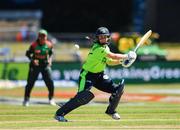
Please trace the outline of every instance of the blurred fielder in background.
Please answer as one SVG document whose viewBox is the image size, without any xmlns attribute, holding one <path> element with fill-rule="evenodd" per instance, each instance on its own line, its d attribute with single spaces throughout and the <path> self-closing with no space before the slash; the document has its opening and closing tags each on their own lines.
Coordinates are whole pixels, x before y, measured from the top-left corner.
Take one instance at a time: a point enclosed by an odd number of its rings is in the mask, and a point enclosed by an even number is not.
<svg viewBox="0 0 180 130">
<path fill-rule="evenodd" d="M 126 62 L 122 62 L 126 60 L 132 61 L 134 62 L 136 58 L 136 53 L 131 51 L 127 54 L 122 54 L 112 53 L 109 48 L 108 45 L 110 41 L 111 37 L 109 30 L 105 27 L 101 27 L 99 28 L 98 28 L 95 35 L 96 35 L 96 39 L 94 40 L 93 45 L 88 55 L 87 59 L 83 65 L 80 73 L 79 82 L 79 86 L 78 93 L 70 100 L 60 108 L 56 111 L 55 118 L 57 120 L 61 122 L 67 122 L 67 119 L 64 118 L 64 116 L 73 110 L 79 107 L 88 103 L 94 98 L 94 94 L 90 91 L 93 86 L 98 89 L 104 92 L 111 93 L 111 95 L 109 99 L 109 105 L 106 110 L 105 113 L 112 117 L 112 118 L 116 120 L 120 119 L 120 116 L 116 111 L 118 104 L 123 93 L 124 87 L 124 79 L 118 84 L 114 84 L 112 80 L 104 73 L 105 67 L 106 69 L 106 64 L 111 65 L 116 65 L 123 64 Z M 132 63 L 133 62 L 128 62 L 125 66 L 130 63 L 131 65 Z"/>
<path fill-rule="evenodd" d="M 48 94 L 49 100 L 49 104 L 53 105 L 57 105 L 56 104 L 53 98 L 54 96 L 54 84 L 51 75 L 52 56 L 53 52 L 53 44 L 49 41 L 47 39 L 48 34 L 46 30 L 43 29 L 38 32 L 38 37 L 36 41 L 31 44 L 29 49 L 26 51 L 26 55 L 29 59 L 30 60 L 28 77 L 27 81 L 27 85 L 25 87 L 25 91 L 23 105 L 25 106 L 29 106 L 29 104 L 30 94 L 36 80 L 37 80 L 39 73 L 41 73 L 49 92 L 49 96 Z"/>
</svg>

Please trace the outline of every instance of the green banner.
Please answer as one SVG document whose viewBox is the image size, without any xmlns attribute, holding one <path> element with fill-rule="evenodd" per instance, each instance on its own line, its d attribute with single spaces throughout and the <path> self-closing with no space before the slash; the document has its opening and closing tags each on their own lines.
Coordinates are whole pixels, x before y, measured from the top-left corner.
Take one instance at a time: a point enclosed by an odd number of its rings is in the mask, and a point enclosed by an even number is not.
<svg viewBox="0 0 180 130">
<path fill-rule="evenodd" d="M 16 80 L 26 80 L 28 72 L 28 67 L 29 67 L 28 63 L 18 63 L 10 62 L 6 63 L 6 62 L 4 63 L 0 63 L 0 75 L 1 79 Z"/>
<path fill-rule="evenodd" d="M 58 62 L 60 63 L 56 62 L 54 63 L 53 64 L 52 68 L 53 72 L 52 70 L 52 75 L 55 80 L 72 80 L 76 81 L 78 80 L 81 67 L 81 66 L 80 62 Z"/>
<path fill-rule="evenodd" d="M 173 83 L 177 82 L 176 83 L 180 82 L 180 69 L 179 62 L 177 61 L 165 62 L 167 61 L 158 61 L 144 62 L 138 61 L 134 63 L 132 67 L 128 68 L 116 67 L 108 68 L 106 72 L 108 73 L 111 78 L 115 80 L 119 80 L 121 78 L 125 78 L 127 83 Z"/>
<path fill-rule="evenodd" d="M 167 62 L 165 61 L 160 61 L 142 62 L 138 61 L 134 63 L 132 67 L 128 68 L 124 68 L 119 65 L 120 66 L 111 67 L 107 67 L 106 71 L 107 75 L 111 78 L 116 82 L 118 82 L 123 78 L 125 78 L 126 82 L 129 83 L 179 83 L 180 81 L 180 68 L 179 64 L 180 62 L 176 61 Z M 52 68 L 52 76 L 54 80 L 63 80 L 78 81 L 81 65 L 79 62 L 54 62 Z M 11 62 L 13 63 L 0 63 L 0 79 L 17 80 L 26 80 L 29 68 L 29 67 L 28 63 L 17 63 Z M 43 78 L 41 77 L 43 76 L 39 75 L 39 79 Z"/>
</svg>

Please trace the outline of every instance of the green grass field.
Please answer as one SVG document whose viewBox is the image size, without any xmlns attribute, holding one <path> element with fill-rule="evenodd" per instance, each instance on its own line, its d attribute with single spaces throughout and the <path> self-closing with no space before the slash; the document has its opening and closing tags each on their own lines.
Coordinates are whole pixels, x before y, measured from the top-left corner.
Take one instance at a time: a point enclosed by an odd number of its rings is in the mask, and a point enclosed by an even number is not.
<svg viewBox="0 0 180 130">
<path fill-rule="evenodd" d="M 91 103 L 85 106 L 83 106 L 73 111 L 66 116 L 69 122 L 58 122 L 53 118 L 58 106 L 52 106 L 45 104 L 33 104 L 28 107 L 24 107 L 20 104 L 16 104 L 12 105 L 7 103 L 0 102 L 0 128 L 5 130 L 10 129 L 17 129 L 46 130 L 51 129 L 80 130 L 78 129 L 85 130 L 111 130 L 115 129 L 130 130 L 134 129 L 137 130 L 169 130 L 180 129 L 180 105 L 179 100 L 180 96 L 178 93 L 180 84 L 166 84 L 152 85 L 127 85 L 126 88 L 125 93 L 119 106 L 117 111 L 121 114 L 121 120 L 114 120 L 110 117 L 104 113 L 108 104 L 106 101 L 104 104 L 100 103 Z M 23 88 L 15 88 L 13 89 L 0 89 L 0 100 L 3 97 L 22 98 L 23 92 Z M 77 88 L 56 88 L 56 101 L 62 101 L 62 97 L 58 97 L 57 93 L 64 93 L 75 92 Z M 153 96 L 163 97 L 167 100 L 157 100 L 155 97 L 154 100 L 146 101 L 146 98 L 144 94 L 149 94 L 152 89 L 154 92 Z M 32 92 L 32 98 L 38 98 L 37 93 L 42 92 L 47 93 L 47 88 L 37 88 L 35 87 Z M 142 96 L 144 100 L 129 100 L 130 98 L 125 99 L 129 94 L 141 94 L 138 96 Z M 94 92 L 99 93 L 96 89 Z M 137 99 L 137 95 L 135 97 L 131 97 Z M 40 97 L 46 99 L 48 97 Z M 99 101 L 96 99 L 92 101 Z M 177 99 L 178 102 L 173 101 Z M 172 101 L 171 103 L 170 98 Z"/>
<path fill-rule="evenodd" d="M 101 129 L 106 130 L 106 129 L 110 130 L 115 129 L 123 129 L 127 130 L 134 129 L 138 130 L 139 129 L 152 129 L 156 130 L 160 129 L 162 130 L 166 129 L 167 130 L 180 129 L 180 104 L 153 103 L 147 103 L 143 102 L 141 103 L 123 103 L 119 106 L 118 110 L 121 114 L 122 119 L 117 121 L 113 120 L 108 116 L 104 114 L 105 109 L 107 105 L 89 105 L 81 107 L 67 115 L 69 122 L 66 123 L 58 122 L 52 118 L 54 114 L 57 109 L 57 107 L 43 105 L 31 106 L 27 108 L 22 106 L 4 105 L 0 105 L 0 129 L 34 129 L 32 130 L 39 129 L 64 129 L 68 130 L 73 129 L 92 129 L 97 130 Z"/>
</svg>

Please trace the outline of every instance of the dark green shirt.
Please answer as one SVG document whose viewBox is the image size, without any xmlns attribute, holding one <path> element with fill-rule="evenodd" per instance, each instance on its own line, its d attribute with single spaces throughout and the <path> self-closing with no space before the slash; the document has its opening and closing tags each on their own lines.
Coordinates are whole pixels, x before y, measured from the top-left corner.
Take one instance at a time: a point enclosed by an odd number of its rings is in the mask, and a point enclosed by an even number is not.
<svg viewBox="0 0 180 130">
<path fill-rule="evenodd" d="M 53 54 L 53 46 L 51 42 L 47 41 L 42 45 L 41 45 L 37 42 L 33 42 L 30 47 L 28 51 L 27 49 L 26 55 L 31 61 L 35 59 L 38 60 L 39 60 L 39 64 L 42 65 L 48 64 L 49 57 Z"/>
</svg>

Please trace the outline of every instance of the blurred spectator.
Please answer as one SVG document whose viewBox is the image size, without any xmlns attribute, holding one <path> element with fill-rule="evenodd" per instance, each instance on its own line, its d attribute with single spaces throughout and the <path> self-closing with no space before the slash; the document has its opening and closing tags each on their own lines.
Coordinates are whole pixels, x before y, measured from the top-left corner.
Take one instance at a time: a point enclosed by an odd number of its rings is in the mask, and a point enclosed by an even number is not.
<svg viewBox="0 0 180 130">
<path fill-rule="evenodd" d="M 20 29 L 16 36 L 16 40 L 20 42 L 28 40 L 28 37 L 29 33 L 28 35 L 29 31 L 28 26 L 26 22 L 23 22 L 21 27 L 20 28 Z"/>
<path fill-rule="evenodd" d="M 134 40 L 131 38 L 130 38 L 126 37 L 128 38 L 124 37 L 120 39 L 118 43 L 118 48 L 120 52 L 125 53 L 133 49 L 134 47 Z"/>
<path fill-rule="evenodd" d="M 118 32 L 113 32 L 111 35 L 111 40 L 112 44 L 109 45 L 110 48 L 112 52 L 117 53 L 119 52 L 118 47 L 118 42 L 120 38 L 120 33 Z"/>
<path fill-rule="evenodd" d="M 111 34 L 111 38 L 113 42 L 117 44 L 120 38 L 120 33 L 119 32 L 115 32 Z"/>
</svg>

